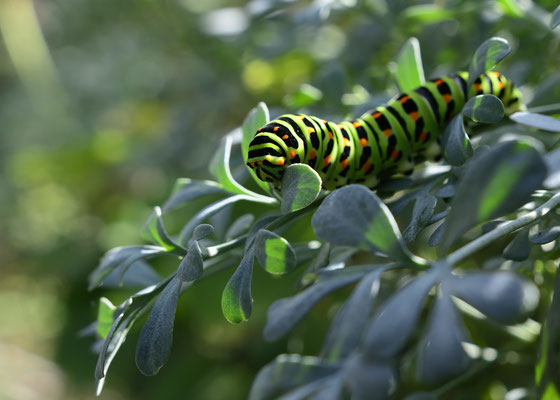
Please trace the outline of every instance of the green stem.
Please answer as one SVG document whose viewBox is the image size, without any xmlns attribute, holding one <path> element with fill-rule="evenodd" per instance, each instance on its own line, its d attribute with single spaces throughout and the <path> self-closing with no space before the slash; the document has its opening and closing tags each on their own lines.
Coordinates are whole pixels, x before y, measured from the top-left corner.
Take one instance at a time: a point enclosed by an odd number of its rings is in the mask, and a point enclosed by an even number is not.
<svg viewBox="0 0 560 400">
<path fill-rule="evenodd" d="M 541 218 L 559 205 L 560 205 L 560 193 L 556 193 L 552 198 L 532 211 L 515 220 L 508 222 L 481 236 L 459 249 L 447 256 L 447 262 L 454 265 L 487 245 L 493 241 L 506 235 L 516 230 L 526 226 Z"/>
</svg>

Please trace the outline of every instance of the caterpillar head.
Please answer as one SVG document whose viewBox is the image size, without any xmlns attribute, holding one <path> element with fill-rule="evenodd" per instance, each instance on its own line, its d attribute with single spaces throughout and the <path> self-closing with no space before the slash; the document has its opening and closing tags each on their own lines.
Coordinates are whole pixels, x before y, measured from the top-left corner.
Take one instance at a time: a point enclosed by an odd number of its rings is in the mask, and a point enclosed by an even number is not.
<svg viewBox="0 0 560 400">
<path fill-rule="evenodd" d="M 249 149 L 248 156 L 246 164 L 255 171 L 256 176 L 263 181 L 271 183 L 273 186 L 278 187 L 285 168 L 287 167 L 285 151 L 265 134 L 257 134 L 250 144 Z"/>
</svg>

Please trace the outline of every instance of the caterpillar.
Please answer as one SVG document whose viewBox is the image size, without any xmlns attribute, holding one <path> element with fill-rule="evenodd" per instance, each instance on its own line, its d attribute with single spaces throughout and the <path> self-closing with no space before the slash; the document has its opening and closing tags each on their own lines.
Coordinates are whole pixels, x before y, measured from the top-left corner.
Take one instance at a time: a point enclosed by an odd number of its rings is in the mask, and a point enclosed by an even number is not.
<svg viewBox="0 0 560 400">
<path fill-rule="evenodd" d="M 459 72 L 452 75 L 430 80 L 416 89 L 397 95 L 384 105 L 368 111 L 355 121 L 331 122 L 312 116 L 301 114 L 285 114 L 259 128 L 249 146 L 247 165 L 252 168 L 259 179 L 279 187 L 283 172 L 290 164 L 305 163 L 317 172 L 321 178 L 325 189 L 330 190 L 352 183 L 361 183 L 373 189 L 383 180 L 395 174 L 411 174 L 416 163 L 426 160 L 438 161 L 441 157 L 441 137 L 446 125 L 459 112 L 470 97 L 481 94 L 493 94 L 503 102 L 507 114 L 524 109 L 521 99 L 521 92 L 504 76 L 498 72 L 487 72 L 476 78 L 471 87 L 467 88 L 468 72 Z"/>
</svg>

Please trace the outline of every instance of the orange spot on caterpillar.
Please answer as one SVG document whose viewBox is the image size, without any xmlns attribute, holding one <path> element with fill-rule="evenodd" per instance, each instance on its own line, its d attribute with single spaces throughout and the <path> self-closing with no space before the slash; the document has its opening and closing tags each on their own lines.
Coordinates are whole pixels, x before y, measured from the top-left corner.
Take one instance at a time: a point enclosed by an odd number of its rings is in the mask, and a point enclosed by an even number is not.
<svg viewBox="0 0 560 400">
<path fill-rule="evenodd" d="M 320 120 L 325 124 L 329 122 L 328 121 L 323 119 Z"/>
<path fill-rule="evenodd" d="M 347 147 L 351 145 L 350 140 L 347 138 L 343 138 L 343 142 L 345 147 Z"/>
<path fill-rule="evenodd" d="M 292 150 L 290 154 L 290 159 L 292 159 L 296 157 L 296 152 Z"/>
<path fill-rule="evenodd" d="M 392 135 L 392 131 L 391 129 L 387 129 L 382 132 L 384 133 L 386 137 L 390 137 Z"/>
<path fill-rule="evenodd" d="M 347 159 L 346 159 L 342 161 L 341 164 L 341 169 L 343 170 L 347 168 L 349 163 Z"/>
<path fill-rule="evenodd" d="M 310 154 L 309 158 L 312 159 L 314 159 L 316 156 L 316 152 L 314 149 Z"/>
<path fill-rule="evenodd" d="M 445 102 L 448 103 L 452 100 L 452 96 L 450 94 L 446 94 L 442 96 Z"/>
<path fill-rule="evenodd" d="M 420 117 L 418 112 L 414 111 L 409 114 L 411 118 L 415 121 L 417 121 L 419 118 Z"/>
<path fill-rule="evenodd" d="M 324 166 L 326 166 L 330 164 L 331 160 L 331 155 L 327 156 L 324 160 Z"/>
<path fill-rule="evenodd" d="M 314 133 L 315 131 L 315 129 L 311 127 L 308 127 L 308 132 L 310 133 Z"/>
<path fill-rule="evenodd" d="M 391 153 L 391 157 L 395 162 L 399 156 L 400 153 L 399 150 L 395 150 L 397 149 L 393 150 L 392 155 Z"/>
<path fill-rule="evenodd" d="M 368 143 L 367 139 L 363 138 L 361 138 L 360 141 L 361 144 L 364 148 Z"/>
<path fill-rule="evenodd" d="M 259 132 L 263 131 L 262 130 L 262 128 L 260 128 L 256 131 Z"/>
<path fill-rule="evenodd" d="M 504 84 L 504 83 L 500 81 L 499 83 L 498 81 L 498 85 L 499 89 L 503 89 L 505 85 Z"/>
<path fill-rule="evenodd" d="M 276 125 L 273 129 L 274 132 L 278 131 L 279 129 L 278 125 L 277 127 Z"/>
<path fill-rule="evenodd" d="M 357 128 L 361 126 L 361 123 L 357 121 L 355 121 L 354 123 L 353 121 L 353 126 Z"/>
<path fill-rule="evenodd" d="M 422 143 L 423 142 L 427 139 L 428 133 L 424 131 L 420 134 L 419 139 Z"/>
<path fill-rule="evenodd" d="M 501 75 L 501 73 L 499 72 L 494 72 L 496 77 L 500 77 Z"/>
<path fill-rule="evenodd" d="M 284 140 L 285 140 L 289 138 L 289 137 L 287 134 L 282 137 Z"/>
<path fill-rule="evenodd" d="M 474 83 L 474 86 L 477 91 L 481 90 L 482 88 L 482 84 L 480 83 Z"/>
<path fill-rule="evenodd" d="M 434 82 L 436 86 L 437 86 L 441 85 L 444 81 L 441 79 L 439 79 Z"/>
<path fill-rule="evenodd" d="M 380 112 L 374 112 L 376 113 L 372 114 L 373 118 L 376 119 L 382 115 Z"/>
<path fill-rule="evenodd" d="M 367 161 L 366 161 L 363 166 L 362 168 L 366 173 L 370 170 L 372 166 L 371 162 Z"/>
<path fill-rule="evenodd" d="M 330 139 L 333 139 L 333 133 L 330 131 L 328 131 L 328 135 Z"/>
<path fill-rule="evenodd" d="M 408 101 L 410 97 L 409 96 L 405 96 L 399 100 L 401 102 L 399 103 L 404 103 Z"/>
<path fill-rule="evenodd" d="M 284 165 L 285 161 L 284 158 L 280 158 L 277 163 L 281 166 Z"/>
</svg>

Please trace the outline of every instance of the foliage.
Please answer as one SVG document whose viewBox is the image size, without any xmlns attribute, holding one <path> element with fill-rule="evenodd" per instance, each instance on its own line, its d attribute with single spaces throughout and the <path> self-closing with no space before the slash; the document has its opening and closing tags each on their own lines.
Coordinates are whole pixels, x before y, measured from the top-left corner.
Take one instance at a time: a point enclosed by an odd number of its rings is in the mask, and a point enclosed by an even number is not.
<svg viewBox="0 0 560 400">
<path fill-rule="evenodd" d="M 282 354 L 260 371 L 253 384 L 250 399 L 336 399 L 349 395 L 354 399 L 382 398 L 433 398 L 453 390 L 473 373 L 499 364 L 505 355 L 537 340 L 536 321 L 528 319 L 538 306 L 540 288 L 521 272 L 550 257 L 530 243 L 553 242 L 558 235 L 555 225 L 560 196 L 555 189 L 541 190 L 546 177 L 560 168 L 557 162 L 548 162 L 544 145 L 530 135 L 530 130 L 495 138 L 493 145 L 473 148 L 462 117 L 457 115 L 444 132 L 442 147 L 450 168 L 426 166 L 409 178 L 397 178 L 383 184 L 376 194 L 362 185 L 349 185 L 329 193 L 321 191 L 320 177 L 306 165 L 291 165 L 285 172 L 280 191 L 250 180 L 245 183 L 234 178 L 233 152 L 241 150 L 243 157 L 256 128 L 269 121 L 268 108 L 261 102 L 246 118 L 241 130 L 224 137 L 210 168 L 218 183 L 186 182 L 167 203 L 177 207 L 196 196 L 210 198 L 219 187 L 221 199 L 207 204 L 185 224 L 176 238 L 168 234 L 163 221 L 169 207 L 157 208 L 145 227 L 153 250 L 148 252 L 145 246 L 113 250 L 92 274 L 89 282 L 99 286 L 108 274 L 118 271 L 122 275 L 133 263 L 164 253 L 178 257 L 176 273 L 126 300 L 113 312 L 114 324 L 104 341 L 96 373 L 100 391 L 109 365 L 136 317 L 152 309 L 138 341 L 136 360 L 139 370 L 148 375 L 156 374 L 170 355 L 173 321 L 179 293 L 230 264 L 224 261 L 236 260 L 238 265 L 222 292 L 222 310 L 226 319 L 234 324 L 250 319 L 253 303 L 251 288 L 254 259 L 271 275 L 293 274 L 303 264 L 309 263 L 299 278 L 301 292 L 278 300 L 270 306 L 264 333 L 266 341 L 275 341 L 290 333 L 322 299 L 345 287 L 357 284 L 334 318 L 319 355 Z M 550 310 L 542 335 L 540 358 L 535 384 L 522 389 L 533 396 L 559 390 L 555 378 L 556 344 L 549 339 L 557 333 L 556 313 Z M 477 125 L 481 134 L 503 119 L 504 107 L 494 96 L 477 96 L 467 103 L 461 115 L 488 125 Z M 425 81 L 417 40 L 409 40 L 397 59 L 396 78 L 402 88 Z M 202 222 L 237 202 L 254 203 L 253 217 L 236 221 L 234 232 L 227 239 Z M 512 49 L 504 38 L 491 38 L 477 48 L 469 71 L 479 74 L 494 67 Z M 493 241 L 510 239 L 497 265 L 480 270 L 476 265 L 481 249 Z M 533 128 L 555 132 L 559 120 L 530 112 L 511 115 L 511 120 Z M 289 243 L 290 228 L 300 220 L 311 223 L 315 236 L 302 243 Z M 494 341 L 482 327 L 492 325 L 496 334 L 512 336 L 504 345 L 487 346 Z M 399 219 L 404 228 L 402 236 L 396 217 L 412 206 L 411 214 Z M 262 195 L 245 186 L 261 186 Z M 427 244 L 436 248 L 436 255 L 427 251 Z M 548 310 L 558 306 L 555 297 Z M 106 324 L 106 312 L 100 323 Z"/>
</svg>

